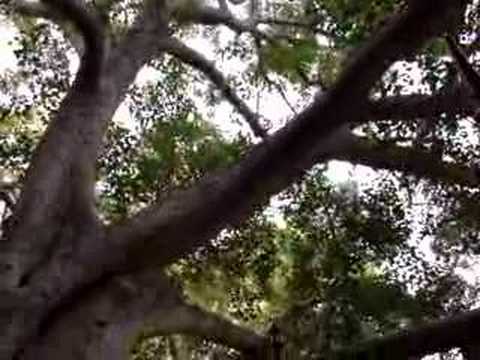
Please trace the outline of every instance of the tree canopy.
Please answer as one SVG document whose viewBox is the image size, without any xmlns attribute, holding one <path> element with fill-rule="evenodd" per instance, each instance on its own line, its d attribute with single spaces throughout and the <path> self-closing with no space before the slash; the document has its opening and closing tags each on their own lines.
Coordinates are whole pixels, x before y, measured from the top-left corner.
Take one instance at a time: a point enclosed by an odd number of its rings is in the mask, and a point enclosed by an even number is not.
<svg viewBox="0 0 480 360">
<path fill-rule="evenodd" d="M 293 0 L 44 0 L 34 1 L 8 0 L 0 2 L 5 31 L 11 35 L 16 64 L 3 70 L 0 79 L 0 359 L 270 359 L 418 359 L 430 354 L 471 360 L 478 357 L 480 314 L 476 309 L 478 286 L 474 276 L 479 248 L 479 141 L 478 90 L 452 57 L 445 36 L 473 65 L 478 51 L 478 2 L 463 0 Z M 341 183 L 328 178 L 333 159 L 353 168 L 354 176 Z"/>
</svg>

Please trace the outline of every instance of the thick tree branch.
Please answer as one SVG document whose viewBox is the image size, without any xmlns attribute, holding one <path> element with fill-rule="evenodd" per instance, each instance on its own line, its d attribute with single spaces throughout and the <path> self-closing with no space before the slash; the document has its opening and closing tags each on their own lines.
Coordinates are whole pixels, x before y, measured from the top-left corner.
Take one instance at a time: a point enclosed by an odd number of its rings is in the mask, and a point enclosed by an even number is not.
<svg viewBox="0 0 480 360">
<path fill-rule="evenodd" d="M 411 54 L 433 36 L 441 33 L 444 26 L 458 6 L 457 2 L 452 0 L 434 1 L 433 0 L 416 1 L 408 12 L 400 16 L 355 54 L 335 85 L 282 129 L 258 146 L 237 166 L 216 176 L 210 176 L 191 189 L 173 195 L 169 200 L 145 210 L 128 222 L 112 228 L 111 236 L 115 239 L 116 246 L 124 249 L 127 259 L 138 259 L 140 265 L 150 263 L 166 264 L 178 258 L 215 235 L 226 226 L 238 223 L 256 206 L 287 186 L 304 171 L 312 166 L 318 157 L 318 149 L 322 147 L 322 141 L 350 119 L 361 117 L 367 107 L 367 97 L 369 90 L 381 75 L 395 60 Z M 119 268 L 133 266 L 129 264 L 116 264 Z"/>
<path fill-rule="evenodd" d="M 164 277 L 157 268 L 127 276 L 115 277 L 107 282 L 100 283 L 69 306 L 58 311 L 47 326 L 49 330 L 46 337 L 42 338 L 39 346 L 30 347 L 25 358 L 56 359 L 61 354 L 85 354 L 84 358 L 123 359 L 128 348 L 139 334 L 145 337 L 174 334 L 186 334 L 208 339 L 250 354 L 261 349 L 266 341 L 264 337 L 250 330 L 234 324 L 226 319 L 185 302 L 182 295 L 168 279 Z"/>
<path fill-rule="evenodd" d="M 331 156 L 332 159 L 347 161 L 356 164 L 364 165 L 377 169 L 382 169 L 394 171 L 399 171 L 419 177 L 442 182 L 449 184 L 458 184 L 463 186 L 474 187 L 479 186 L 480 180 L 473 169 L 469 167 L 443 161 L 437 156 L 428 151 L 409 147 L 403 147 L 393 144 L 382 143 L 356 137 L 351 137 L 349 146 L 345 147 L 340 151 L 334 152 Z"/>
<path fill-rule="evenodd" d="M 473 115 L 478 108 L 478 101 L 474 96 L 471 90 L 466 86 L 452 88 L 447 91 L 432 95 L 420 94 L 404 95 L 386 98 L 370 102 L 368 106 L 368 111 L 369 117 L 364 119 L 364 121 L 377 120 L 387 120 L 385 119 L 399 120 L 434 117 L 438 116 L 444 113 L 450 114 L 469 115 Z"/>
<path fill-rule="evenodd" d="M 335 352 L 328 359 L 343 360 L 362 360 L 375 359 L 404 360 L 411 357 L 420 357 L 439 352 L 447 351 L 453 348 L 461 348 L 466 346 L 478 344 L 479 339 L 480 319 L 480 310 L 477 309 L 460 315 L 455 316 L 427 325 L 404 331 L 393 335 L 371 340 L 348 349 Z"/>
<path fill-rule="evenodd" d="M 20 263 L 15 264 L 17 274 L 12 277 L 22 283 L 30 277 L 30 273 L 46 258 L 45 250 L 52 246 L 54 239 L 53 235 L 58 224 L 64 222 L 63 217 L 67 207 L 79 215 L 84 215 L 87 223 L 94 222 L 92 210 L 93 192 L 96 152 L 100 144 L 101 135 L 96 143 L 91 136 L 101 130 L 96 122 L 97 116 L 90 114 L 93 102 L 99 99 L 94 97 L 82 96 L 83 91 L 87 91 L 94 96 L 99 89 L 100 74 L 106 53 L 103 25 L 89 10 L 84 2 L 79 0 L 44 0 L 39 3 L 44 4 L 49 10 L 62 15 L 66 20 L 71 21 L 77 26 L 85 40 L 86 48 L 74 85 L 48 130 L 43 141 L 37 150 L 26 177 L 25 183 L 13 217 L 12 239 L 22 239 L 13 245 L 16 253 L 23 253 Z M 83 151 L 79 152 L 78 147 L 82 147 Z"/>
<path fill-rule="evenodd" d="M 161 23 L 161 18 L 157 18 L 157 23 L 154 28 L 138 20 L 135 25 L 109 54 L 102 78 L 102 85 L 91 92 L 81 86 L 72 87 L 53 118 L 31 162 L 22 194 L 13 217 L 9 240 L 0 242 L 0 290 L 20 289 L 26 300 L 17 312 L 21 314 L 12 319 L 10 311 L 0 309 L 0 322 L 8 320 L 9 326 L 0 328 L 0 336 L 4 341 L 0 346 L 0 359 L 11 359 L 14 351 L 21 351 L 35 333 L 38 327 L 60 303 L 68 303 L 74 291 L 93 283 L 103 276 L 105 269 L 90 268 L 88 264 L 101 263 L 104 255 L 108 252 L 103 243 L 104 231 L 94 213 L 93 184 L 95 180 L 95 163 L 102 144 L 104 131 L 123 98 L 129 86 L 142 66 L 154 56 L 158 55 L 158 39 L 167 35 L 166 25 Z"/>
<path fill-rule="evenodd" d="M 176 315 L 173 319 L 171 329 L 165 328 L 165 322 L 163 317 L 155 318 L 158 322 L 152 328 L 158 327 L 156 334 L 169 334 L 176 333 L 197 336 L 235 349 L 248 354 L 261 352 L 267 342 L 267 338 L 243 327 L 234 324 L 230 321 L 222 317 L 204 310 L 194 305 L 183 303 L 176 308 Z"/>
<path fill-rule="evenodd" d="M 240 98 L 232 87 L 228 83 L 228 81 L 212 62 L 206 59 L 202 54 L 187 46 L 180 41 L 172 38 L 167 42 L 165 44 L 167 52 L 173 55 L 182 61 L 192 66 L 207 76 L 216 86 L 222 93 L 226 100 L 230 102 L 233 106 L 246 120 L 255 136 L 262 138 L 266 138 L 267 134 L 265 128 L 264 130 L 259 122 L 260 118 L 258 115 L 251 111 L 247 104 Z"/>
</svg>

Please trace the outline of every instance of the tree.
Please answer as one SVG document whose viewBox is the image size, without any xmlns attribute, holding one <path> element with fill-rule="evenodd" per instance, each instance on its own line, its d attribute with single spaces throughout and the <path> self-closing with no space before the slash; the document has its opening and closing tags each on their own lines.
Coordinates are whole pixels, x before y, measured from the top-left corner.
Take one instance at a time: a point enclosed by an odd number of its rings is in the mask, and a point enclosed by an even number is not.
<svg viewBox="0 0 480 360">
<path fill-rule="evenodd" d="M 206 243 L 226 228 L 238 225 L 272 196 L 289 186 L 315 164 L 334 158 L 405 173 L 449 184 L 460 194 L 456 186 L 475 189 L 479 179 L 465 158 L 453 156 L 453 162 L 441 156 L 434 135 L 444 128 L 432 126 L 426 133 L 414 134 L 394 125 L 410 118 L 417 128 L 418 119 L 447 119 L 474 114 L 476 101 L 470 97 L 468 85 L 455 85 L 427 95 L 416 94 L 375 97 L 370 93 L 388 94 L 389 89 L 382 86 L 381 77 L 396 60 L 411 59 L 430 40 L 458 27 L 465 11 L 466 2 L 449 0 L 408 1 L 405 8 L 387 1 L 358 17 L 348 15 L 358 10 L 334 1 L 308 3 L 302 14 L 310 22 L 294 24 L 306 28 L 302 38 L 277 29 L 281 19 L 258 18 L 259 12 L 252 6 L 251 17 L 244 20 L 235 17 L 228 3 L 176 2 L 156 0 L 91 2 L 76 0 L 45 0 L 38 2 L 4 1 L 2 11 L 11 16 L 41 16 L 60 25 L 81 57 L 79 69 L 72 84 L 62 83 L 67 92 L 59 104 L 54 103 L 58 94 L 40 93 L 49 100 L 45 113 L 50 117 L 47 128 L 35 150 L 23 180 L 19 197 L 2 229 L 0 282 L 2 298 L 0 313 L 0 355 L 1 359 L 125 358 L 127 344 L 141 332 L 194 334 L 228 345 L 250 356 L 264 357 L 268 342 L 266 337 L 185 302 L 179 292 L 160 273 L 162 269 Z M 144 65 L 154 63 L 166 53 L 203 72 L 245 119 L 259 140 L 232 165 L 197 175 L 198 181 L 183 183 L 185 189 L 160 189 L 161 196 L 134 214 L 128 209 L 109 218 L 101 217 L 95 204 L 96 168 L 106 132 L 114 113 L 125 98 L 137 74 Z M 313 82 L 322 88 L 314 100 L 278 131 L 269 133 L 222 73 L 202 55 L 188 47 L 176 37 L 192 25 L 225 26 L 239 33 L 250 33 L 260 55 L 259 68 L 294 81 Z M 377 341 L 355 352 L 338 352 L 338 356 L 363 358 L 372 353 L 381 357 L 404 358 L 474 344 L 479 315 L 477 311 Z M 329 77 L 310 80 L 307 65 L 317 59 L 312 53 L 316 29 L 343 50 L 361 40 L 363 44 L 353 51 L 349 61 Z M 26 33 L 33 27 L 38 41 L 55 41 L 29 20 L 14 18 Z M 379 127 L 376 139 L 354 135 L 349 128 L 368 124 Z M 399 13 L 386 20 L 380 32 L 372 27 L 389 8 Z M 398 144 L 403 139 L 392 141 L 392 135 L 406 135 L 415 142 L 407 147 Z M 292 14 L 287 7 L 279 9 L 284 19 Z M 125 9 L 123 22 L 111 17 Z M 272 31 L 261 31 L 261 23 L 270 24 Z M 432 62 L 432 50 L 420 60 Z M 58 58 L 61 66 L 68 62 L 64 54 Z M 28 52 L 23 54 L 25 63 L 31 60 Z M 455 154 L 455 143 L 450 143 L 450 151 Z M 56 50 L 62 52 L 61 43 L 56 43 Z M 434 91 L 438 82 L 430 79 Z M 332 21 L 340 26 L 332 29 Z"/>
</svg>

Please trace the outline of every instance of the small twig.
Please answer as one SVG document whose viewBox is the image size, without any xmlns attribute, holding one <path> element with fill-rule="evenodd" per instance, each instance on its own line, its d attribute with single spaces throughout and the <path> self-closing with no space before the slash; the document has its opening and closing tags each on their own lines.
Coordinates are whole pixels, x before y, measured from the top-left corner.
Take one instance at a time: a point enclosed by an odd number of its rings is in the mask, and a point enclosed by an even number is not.
<svg viewBox="0 0 480 360">
<path fill-rule="evenodd" d="M 261 43 L 259 39 L 255 39 L 255 45 L 257 50 L 258 58 L 258 71 L 267 84 L 267 85 L 275 87 L 275 88 L 292 112 L 292 113 L 296 115 L 297 113 L 294 107 L 290 103 L 282 87 L 277 83 L 269 78 L 265 69 L 264 63 L 263 59 L 261 55 Z"/>
<path fill-rule="evenodd" d="M 297 115 L 297 112 L 293 105 L 289 101 L 284 89 L 282 85 L 275 81 L 269 78 L 267 74 L 263 73 L 263 77 L 268 84 L 274 87 L 294 115 Z"/>
</svg>

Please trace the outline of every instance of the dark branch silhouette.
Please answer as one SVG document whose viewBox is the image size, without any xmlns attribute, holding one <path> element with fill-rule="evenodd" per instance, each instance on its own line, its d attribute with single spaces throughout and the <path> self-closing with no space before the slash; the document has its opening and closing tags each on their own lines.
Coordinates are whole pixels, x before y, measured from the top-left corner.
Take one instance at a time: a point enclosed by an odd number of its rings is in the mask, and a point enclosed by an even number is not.
<svg viewBox="0 0 480 360">
<path fill-rule="evenodd" d="M 472 66 L 469 62 L 465 53 L 461 50 L 453 37 L 449 35 L 446 39 L 448 45 L 451 53 L 454 58 L 457 65 L 461 73 L 474 92 L 476 97 L 480 99 L 480 75 L 474 70 Z"/>
</svg>

